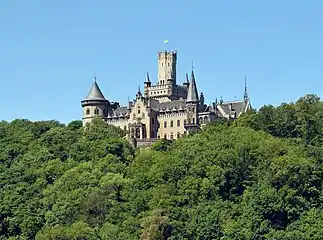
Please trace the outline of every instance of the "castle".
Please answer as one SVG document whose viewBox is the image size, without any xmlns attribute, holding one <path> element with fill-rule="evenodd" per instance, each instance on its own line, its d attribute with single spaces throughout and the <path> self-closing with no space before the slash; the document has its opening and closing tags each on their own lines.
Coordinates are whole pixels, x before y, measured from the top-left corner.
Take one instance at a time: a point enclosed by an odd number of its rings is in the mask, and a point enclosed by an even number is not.
<svg viewBox="0 0 323 240">
<path fill-rule="evenodd" d="M 177 52 L 170 52 L 166 51 L 158 53 L 158 81 L 155 85 L 151 82 L 148 72 L 144 86 L 143 94 L 139 88 L 133 101 L 128 101 L 128 106 L 120 106 L 118 102 L 111 102 L 104 97 L 95 79 L 88 95 L 81 103 L 83 110 L 83 124 L 84 126 L 94 118 L 99 117 L 103 119 L 106 123 L 119 127 L 127 132 L 127 138 L 131 139 L 137 143 L 148 144 L 160 138 L 171 139 L 178 139 L 183 135 L 202 127 L 207 123 L 215 120 L 219 118 L 230 118 L 235 119 L 252 107 L 250 103 L 245 84 L 244 99 L 240 101 L 233 101 L 225 102 L 221 99 L 219 102 L 215 101 L 210 105 L 204 104 L 204 96 L 202 91 L 199 96 L 193 69 L 189 78 L 187 73 L 186 78 L 182 85 L 177 85 L 176 78 L 176 72 Z"/>
</svg>

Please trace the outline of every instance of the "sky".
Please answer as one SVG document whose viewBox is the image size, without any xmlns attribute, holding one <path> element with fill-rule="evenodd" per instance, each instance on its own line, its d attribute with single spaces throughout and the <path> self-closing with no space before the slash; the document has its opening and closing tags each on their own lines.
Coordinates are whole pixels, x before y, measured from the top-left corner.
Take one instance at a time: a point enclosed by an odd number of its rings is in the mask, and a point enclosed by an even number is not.
<svg viewBox="0 0 323 240">
<path fill-rule="evenodd" d="M 204 93 L 207 104 L 222 97 L 224 101 L 243 99 L 244 83 L 244 76 L 247 77 L 248 90 L 252 106 L 258 109 L 267 103 L 276 106 L 284 102 L 291 102 L 306 94 L 311 93 L 322 96 L 323 92 L 323 14 L 323 0 L 272 0 L 268 1 L 250 0 L 120 0 L 116 1 L 98 0 L 57 0 L 53 1 L 33 0 L 2 0 L 0 6 L 0 120 L 11 121 L 18 118 L 33 120 L 56 120 L 65 123 L 82 118 L 81 100 L 86 97 L 93 82 L 94 73 L 101 89 L 107 99 L 125 105 L 128 98 L 134 99 L 139 84 L 143 87 L 147 71 L 153 83 L 157 83 L 157 55 L 159 51 L 176 50 L 178 54 L 177 69 L 177 83 L 182 84 L 186 73 L 191 71 L 193 62 L 198 91 Z M 164 40 L 170 41 L 164 45 Z"/>
</svg>

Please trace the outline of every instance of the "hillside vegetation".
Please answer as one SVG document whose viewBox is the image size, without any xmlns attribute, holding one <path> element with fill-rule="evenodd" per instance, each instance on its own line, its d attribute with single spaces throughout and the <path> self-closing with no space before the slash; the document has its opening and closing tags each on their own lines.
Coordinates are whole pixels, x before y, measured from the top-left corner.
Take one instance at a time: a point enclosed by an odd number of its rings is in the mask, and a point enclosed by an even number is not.
<svg viewBox="0 0 323 240">
<path fill-rule="evenodd" d="M 85 132 L 80 121 L 74 121 L 66 126 L 55 121 L 32 122 L 27 120 L 15 120 L 10 123 L 0 121 L 0 239 L 75 240 L 88 239 L 137 240 L 185 239 L 189 240 L 276 239 L 323 239 L 323 104 L 316 95 L 307 95 L 294 103 L 262 107 L 258 112 L 252 111 L 231 122 L 223 121 L 212 123 L 203 130 L 174 142 L 162 141 L 155 143 L 150 150 L 134 150 L 123 137 L 123 131 L 96 119 Z"/>
</svg>

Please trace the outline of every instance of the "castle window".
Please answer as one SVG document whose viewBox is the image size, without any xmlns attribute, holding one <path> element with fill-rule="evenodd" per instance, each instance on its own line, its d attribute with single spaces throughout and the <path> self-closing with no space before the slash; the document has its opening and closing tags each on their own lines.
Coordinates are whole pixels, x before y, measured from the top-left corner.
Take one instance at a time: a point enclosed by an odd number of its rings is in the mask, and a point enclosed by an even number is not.
<svg viewBox="0 0 323 240">
<path fill-rule="evenodd" d="M 90 113 L 90 109 L 87 108 L 86 111 L 86 115 L 89 115 Z"/>
<path fill-rule="evenodd" d="M 205 117 L 204 119 L 204 123 L 207 123 L 208 121 L 208 117 Z"/>
<path fill-rule="evenodd" d="M 97 107 L 94 111 L 95 116 L 96 115 L 99 115 L 99 109 Z"/>
<path fill-rule="evenodd" d="M 142 113 L 142 118 L 145 118 L 145 113 Z"/>
<path fill-rule="evenodd" d="M 173 133 L 170 134 L 170 138 L 172 141 L 173 137 Z"/>
<path fill-rule="evenodd" d="M 170 123 L 170 127 L 173 127 L 173 120 L 171 120 Z"/>
<path fill-rule="evenodd" d="M 167 121 L 164 121 L 164 128 L 167 128 Z"/>
<path fill-rule="evenodd" d="M 139 115 L 140 113 L 140 109 L 139 108 L 137 112 L 138 112 Z"/>
<path fill-rule="evenodd" d="M 177 125 L 179 128 L 180 124 L 180 120 L 177 120 Z"/>
<path fill-rule="evenodd" d="M 195 118 L 192 118 L 192 123 L 195 124 Z"/>
<path fill-rule="evenodd" d="M 165 132 L 164 137 L 164 139 L 167 139 L 167 134 Z"/>
<path fill-rule="evenodd" d="M 180 137 L 180 133 L 178 131 L 177 135 L 177 139 L 181 138 Z"/>
<path fill-rule="evenodd" d="M 134 138 L 134 128 L 131 128 L 131 138 Z"/>
</svg>

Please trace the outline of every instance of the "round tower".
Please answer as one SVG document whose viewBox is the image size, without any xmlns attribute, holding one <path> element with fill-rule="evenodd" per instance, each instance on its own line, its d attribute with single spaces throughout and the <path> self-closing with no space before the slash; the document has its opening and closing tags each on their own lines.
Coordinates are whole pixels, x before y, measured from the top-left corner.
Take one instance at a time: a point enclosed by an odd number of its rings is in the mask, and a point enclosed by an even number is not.
<svg viewBox="0 0 323 240">
<path fill-rule="evenodd" d="M 82 116 L 83 126 L 92 121 L 94 118 L 99 117 L 103 119 L 106 119 L 108 112 L 110 103 L 109 102 L 104 96 L 101 91 L 97 83 L 96 78 L 92 86 L 88 95 L 85 99 L 81 101 L 81 103 L 83 110 L 83 118 Z"/>
</svg>

